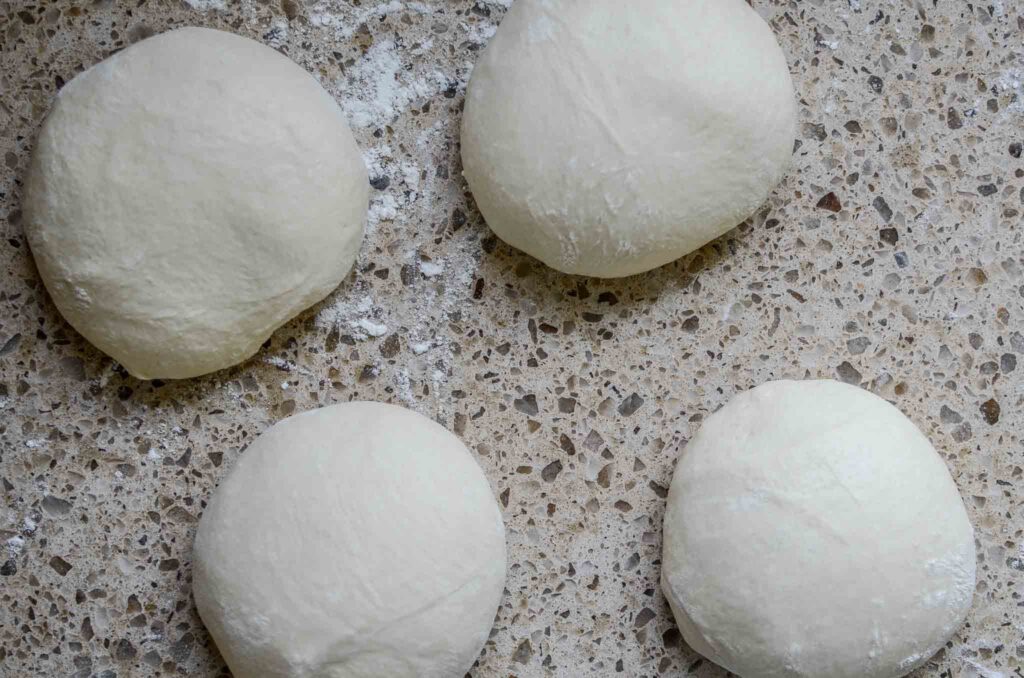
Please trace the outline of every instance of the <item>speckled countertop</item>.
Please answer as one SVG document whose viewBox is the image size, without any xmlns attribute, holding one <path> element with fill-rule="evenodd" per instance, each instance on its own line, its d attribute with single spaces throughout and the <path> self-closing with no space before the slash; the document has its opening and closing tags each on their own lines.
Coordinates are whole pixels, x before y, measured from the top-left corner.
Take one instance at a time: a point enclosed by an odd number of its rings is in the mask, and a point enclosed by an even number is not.
<svg viewBox="0 0 1024 678">
<path fill-rule="evenodd" d="M 458 130 L 467 74 L 509 3 L 461 0 L 418 2 L 364 0 L 0 0 L 0 552 L 0 676 L 226 675 L 190 598 L 190 551 L 197 520 L 213 487 L 251 439 L 286 414 L 355 398 L 404 403 L 453 428 L 476 453 L 504 508 L 510 559 L 507 592 L 474 676 L 723 676 L 683 645 L 658 587 L 661 514 L 674 460 L 703 419 L 738 391 L 772 378 L 832 377 L 859 384 L 893 401 L 923 429 L 946 459 L 977 529 L 979 569 L 977 596 L 966 628 L 916 676 L 1024 676 L 1024 414 L 1024 270 L 1021 217 L 1024 206 L 1024 6 L 1011 0 L 924 2 L 885 0 L 754 0 L 788 53 L 802 107 L 795 168 L 759 214 L 731 233 L 683 260 L 643 276 L 613 282 L 562 276 L 500 243 L 483 224 L 460 175 Z M 20 185 L 36 129 L 60 86 L 88 66 L 146 35 L 185 25 L 220 27 L 270 43 L 314 73 L 345 107 L 370 166 L 374 187 L 368 235 L 355 271 L 332 297 L 278 331 L 256 359 L 205 378 L 169 383 L 136 381 L 62 322 L 36 274 L 20 223 Z"/>
</svg>

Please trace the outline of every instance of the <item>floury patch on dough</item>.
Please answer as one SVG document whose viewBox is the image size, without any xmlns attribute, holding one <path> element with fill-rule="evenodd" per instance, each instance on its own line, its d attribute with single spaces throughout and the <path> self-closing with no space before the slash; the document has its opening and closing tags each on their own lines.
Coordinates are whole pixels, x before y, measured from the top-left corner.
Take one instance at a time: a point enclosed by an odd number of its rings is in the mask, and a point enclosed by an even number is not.
<svg viewBox="0 0 1024 678">
<path fill-rule="evenodd" d="M 896 678 L 912 671 L 941 649 L 962 624 L 972 602 L 976 572 L 974 536 L 963 502 L 941 457 L 912 422 L 887 401 L 856 387 L 832 381 L 779 381 L 740 394 L 705 422 L 680 457 L 670 488 L 664 526 L 662 586 L 684 638 L 693 649 L 743 678 Z"/>
<path fill-rule="evenodd" d="M 252 40 L 216 30 L 187 27 L 144 40 L 91 68 L 64 86 L 41 130 L 29 171 L 25 199 L 26 233 L 43 279 L 60 312 L 81 334 L 139 378 L 186 378 L 228 367 L 252 356 L 275 329 L 331 292 L 351 269 L 362 240 L 369 189 L 365 165 L 339 106 L 311 75 L 278 52 Z"/>
<path fill-rule="evenodd" d="M 236 678 L 450 678 L 464 675 L 471 667 L 488 637 L 503 592 L 506 568 L 505 536 L 501 513 L 484 474 L 461 440 L 436 423 L 403 407 L 355 401 L 287 418 L 263 434 L 246 450 L 212 498 L 199 524 L 194 553 L 194 596 L 201 616 Z"/>
<path fill-rule="evenodd" d="M 476 67 L 468 88 L 462 131 L 464 172 L 482 214 L 498 237 L 563 272 L 609 278 L 632 275 L 666 264 L 720 236 L 755 212 L 783 176 L 791 160 L 796 122 L 796 101 L 786 59 L 768 25 L 742 0 L 657 0 L 644 4 L 643 12 L 620 0 L 519 0 L 513 4 Z"/>
</svg>

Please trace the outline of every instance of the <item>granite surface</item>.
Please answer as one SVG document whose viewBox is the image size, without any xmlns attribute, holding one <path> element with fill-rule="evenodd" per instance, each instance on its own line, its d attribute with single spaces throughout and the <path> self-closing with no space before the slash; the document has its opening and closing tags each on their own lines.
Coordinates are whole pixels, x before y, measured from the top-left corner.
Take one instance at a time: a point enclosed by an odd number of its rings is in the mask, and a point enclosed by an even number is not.
<svg viewBox="0 0 1024 678">
<path fill-rule="evenodd" d="M 287 414 L 358 397 L 406 404 L 452 428 L 474 450 L 500 501 L 509 534 L 508 588 L 475 676 L 725 676 L 684 646 L 658 587 L 661 518 L 674 460 L 703 419 L 737 392 L 772 378 L 830 377 L 861 385 L 897 404 L 933 440 L 959 485 L 976 529 L 979 571 L 975 603 L 966 627 L 915 676 L 1024 676 L 1024 414 L 1024 270 L 1021 217 L 1024 206 L 1024 5 L 1013 0 L 980 3 L 897 0 L 752 0 L 775 29 L 790 62 L 801 104 L 795 167 L 756 217 L 700 251 L 658 271 L 617 282 L 560 275 L 500 243 L 484 225 L 460 176 L 458 129 L 465 85 L 475 58 L 499 22 L 508 2 L 326 0 L 0 0 L 0 533 L 0 676 L 227 675 L 190 598 L 190 550 L 198 518 L 212 489 L 253 437 Z M 257 357 L 235 368 L 185 382 L 140 382 L 82 340 L 58 315 L 36 274 L 21 226 L 19 195 L 35 132 L 59 87 L 85 68 L 135 40 L 184 24 L 231 30 L 275 46 L 316 75 L 344 106 L 366 155 L 374 187 L 368 235 L 356 269 L 333 296 L 280 330 Z"/>
</svg>

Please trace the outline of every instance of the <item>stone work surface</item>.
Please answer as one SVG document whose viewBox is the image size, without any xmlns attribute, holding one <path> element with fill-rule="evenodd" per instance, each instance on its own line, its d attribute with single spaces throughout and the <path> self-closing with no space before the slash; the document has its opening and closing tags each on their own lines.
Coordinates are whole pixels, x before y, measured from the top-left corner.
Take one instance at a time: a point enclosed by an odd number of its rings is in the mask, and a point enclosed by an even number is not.
<svg viewBox="0 0 1024 678">
<path fill-rule="evenodd" d="M 964 629 L 915 676 L 1024 676 L 1024 454 L 1020 438 L 1024 389 L 1024 270 L 1021 217 L 1024 206 L 1024 6 L 1007 0 L 985 3 L 876 0 L 752 0 L 775 29 L 790 62 L 801 106 L 794 169 L 756 217 L 693 255 L 646 275 L 612 282 L 561 275 L 504 245 L 487 230 L 460 175 L 458 133 L 464 90 L 474 62 L 507 9 L 508 1 L 244 0 L 0 0 L 0 558 L 0 674 L 70 676 L 228 675 L 190 600 L 190 551 L 196 525 L 209 494 L 251 440 L 276 419 L 330 403 L 366 398 L 404 404 L 441 421 L 467 442 L 489 477 L 508 524 L 508 590 L 473 676 L 725 676 L 683 644 L 658 586 L 662 509 L 675 460 L 703 419 L 739 391 L 773 378 L 834 378 L 860 385 L 894 402 L 928 435 L 949 465 L 976 528 L 979 574 L 974 608 Z M 356 269 L 332 296 L 277 332 L 257 357 L 235 368 L 184 382 L 140 382 L 90 346 L 59 317 L 34 269 L 19 211 L 23 178 L 37 128 L 59 88 L 86 67 L 149 35 L 184 25 L 206 25 L 253 37 L 282 51 L 314 74 L 344 107 L 365 154 L 373 186 L 367 237 Z"/>
</svg>

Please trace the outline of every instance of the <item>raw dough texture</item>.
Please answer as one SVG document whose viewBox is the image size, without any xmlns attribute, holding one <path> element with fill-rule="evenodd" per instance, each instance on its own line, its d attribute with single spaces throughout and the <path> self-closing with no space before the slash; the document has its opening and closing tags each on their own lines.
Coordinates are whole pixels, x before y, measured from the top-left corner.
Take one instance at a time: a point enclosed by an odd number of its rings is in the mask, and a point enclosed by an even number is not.
<svg viewBox="0 0 1024 678">
<path fill-rule="evenodd" d="M 462 133 L 464 172 L 481 212 L 498 237 L 563 272 L 611 278 L 635 274 L 666 264 L 720 236 L 754 213 L 781 179 L 790 161 L 795 137 L 796 102 L 786 60 L 769 26 L 742 0 L 649 0 L 639 5 L 621 0 L 516 0 L 475 68 L 468 90 Z"/>
<path fill-rule="evenodd" d="M 195 544 L 193 591 L 200 614 L 236 678 L 453 678 L 466 674 L 489 636 L 503 591 L 506 563 L 503 520 L 486 478 L 466 447 L 452 434 L 429 419 L 401 407 L 358 401 L 293 416 L 268 430 L 245 451 L 213 497 L 201 520 Z"/>
<path fill-rule="evenodd" d="M 959 493 L 941 457 L 914 424 L 888 402 L 864 390 L 834 381 L 771 382 L 739 395 L 705 422 L 679 459 L 669 494 L 665 519 L 662 585 L 685 640 L 698 652 L 743 678 L 893 678 L 910 672 L 939 650 L 960 626 L 970 606 L 975 585 L 975 549 L 972 529 Z"/>
<path fill-rule="evenodd" d="M 332 291 L 351 269 L 362 239 L 369 191 L 366 168 L 339 106 L 311 75 L 276 51 L 252 40 L 214 30 L 188 27 L 147 39 L 113 56 L 73 79 L 63 88 L 41 130 L 28 175 L 24 206 L 28 239 L 45 284 L 61 313 L 81 334 L 139 378 L 185 378 L 228 367 L 253 355 L 276 328 Z"/>
</svg>

